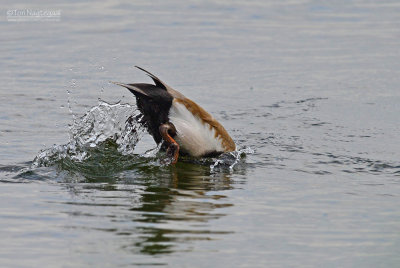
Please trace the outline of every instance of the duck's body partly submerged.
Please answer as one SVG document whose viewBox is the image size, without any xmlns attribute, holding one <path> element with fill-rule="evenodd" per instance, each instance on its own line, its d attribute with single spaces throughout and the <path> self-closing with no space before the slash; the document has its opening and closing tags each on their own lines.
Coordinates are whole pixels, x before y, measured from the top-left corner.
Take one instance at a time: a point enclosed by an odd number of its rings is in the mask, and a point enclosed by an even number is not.
<svg viewBox="0 0 400 268">
<path fill-rule="evenodd" d="M 163 141 L 167 147 L 167 152 L 173 156 L 173 163 L 176 163 L 179 150 L 184 153 L 196 157 L 215 155 L 225 152 L 233 151 L 236 149 L 236 145 L 223 126 L 207 112 L 197 104 L 180 93 L 167 85 L 158 78 L 140 67 L 136 67 L 146 72 L 154 81 L 155 85 L 139 83 L 137 84 L 125 84 L 114 82 L 116 84 L 124 87 L 130 90 L 136 97 L 138 107 L 143 116 L 141 121 L 146 127 L 148 131 L 153 137 L 157 144 Z"/>
</svg>

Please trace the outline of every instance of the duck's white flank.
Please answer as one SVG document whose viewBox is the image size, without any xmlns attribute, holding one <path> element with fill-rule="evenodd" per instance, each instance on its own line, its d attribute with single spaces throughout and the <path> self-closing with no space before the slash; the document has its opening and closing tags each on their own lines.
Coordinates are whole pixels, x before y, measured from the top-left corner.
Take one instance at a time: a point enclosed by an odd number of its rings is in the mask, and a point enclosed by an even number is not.
<svg viewBox="0 0 400 268">
<path fill-rule="evenodd" d="M 224 152 L 225 150 L 223 147 L 221 138 L 217 137 L 215 129 L 203 121 L 188 110 L 185 105 L 177 101 L 173 101 L 169 114 L 169 119 L 176 129 L 175 141 L 180 145 L 181 150 L 188 153 L 193 156 L 201 156 L 207 153 L 216 152 Z"/>
</svg>

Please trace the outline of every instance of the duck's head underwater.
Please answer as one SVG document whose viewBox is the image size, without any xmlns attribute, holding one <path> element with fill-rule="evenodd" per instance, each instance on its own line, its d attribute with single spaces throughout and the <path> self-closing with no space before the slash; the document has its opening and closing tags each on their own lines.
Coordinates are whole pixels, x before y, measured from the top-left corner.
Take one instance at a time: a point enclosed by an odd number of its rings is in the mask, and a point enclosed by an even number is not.
<svg viewBox="0 0 400 268">
<path fill-rule="evenodd" d="M 235 151 L 236 147 L 235 143 L 223 126 L 205 110 L 195 102 L 187 98 L 181 93 L 173 89 L 154 75 L 140 67 L 135 66 L 148 74 L 155 84 L 139 83 L 127 84 L 116 82 L 112 83 L 127 88 L 136 98 L 137 107 L 141 113 L 141 118 L 139 122 L 144 125 L 148 132 L 154 139 L 157 144 L 163 143 L 161 148 L 166 151 L 167 155 L 172 158 L 172 164 L 177 164 L 179 153 L 196 157 L 203 157 L 216 156 L 222 153 L 227 152 Z"/>
</svg>

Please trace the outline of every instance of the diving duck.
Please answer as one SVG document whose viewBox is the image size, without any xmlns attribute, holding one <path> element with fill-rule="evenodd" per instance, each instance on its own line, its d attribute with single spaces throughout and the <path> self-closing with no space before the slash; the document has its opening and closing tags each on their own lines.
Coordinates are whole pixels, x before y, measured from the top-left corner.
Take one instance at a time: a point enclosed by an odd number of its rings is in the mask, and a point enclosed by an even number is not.
<svg viewBox="0 0 400 268">
<path fill-rule="evenodd" d="M 179 152 L 195 157 L 199 157 L 216 156 L 224 152 L 236 151 L 236 147 L 235 143 L 223 126 L 207 112 L 195 102 L 187 98 L 181 93 L 175 90 L 166 84 L 153 74 L 140 67 L 134 66 L 143 71 L 153 80 L 155 84 L 139 83 L 127 84 L 116 82 L 111 82 L 117 85 L 127 88 L 136 98 L 137 106 L 142 116 L 141 122 L 158 145 L 163 141 L 162 148 L 166 149 L 166 154 L 172 158 L 172 164 L 176 163 L 179 156 Z"/>
</svg>

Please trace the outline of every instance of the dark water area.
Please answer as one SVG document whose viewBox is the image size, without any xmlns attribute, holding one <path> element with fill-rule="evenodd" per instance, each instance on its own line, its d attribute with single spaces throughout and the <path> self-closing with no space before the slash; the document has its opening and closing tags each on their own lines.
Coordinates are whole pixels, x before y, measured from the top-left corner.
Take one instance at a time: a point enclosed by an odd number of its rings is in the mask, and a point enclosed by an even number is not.
<svg viewBox="0 0 400 268">
<path fill-rule="evenodd" d="M 188 2 L 104 1 L 100 3 L 84 2 L 42 1 L 35 4 L 5 0 L 0 22 L 0 267 L 129 267 L 133 266 L 200 267 L 398 267 L 400 262 L 400 3 L 396 1 L 247 1 Z M 239 152 L 208 159 L 193 159 L 182 157 L 175 167 L 163 164 L 164 154 L 158 151 L 150 136 L 135 124 L 128 124 L 126 118 L 137 113 L 134 97 L 124 89 L 108 82 L 151 82 L 135 65 L 144 67 L 212 113 L 225 127 L 238 145 Z M 7 9 L 61 9 L 60 21 L 9 21 Z"/>
</svg>

